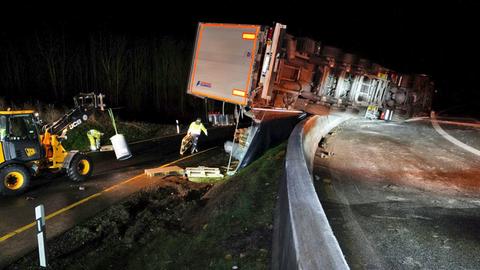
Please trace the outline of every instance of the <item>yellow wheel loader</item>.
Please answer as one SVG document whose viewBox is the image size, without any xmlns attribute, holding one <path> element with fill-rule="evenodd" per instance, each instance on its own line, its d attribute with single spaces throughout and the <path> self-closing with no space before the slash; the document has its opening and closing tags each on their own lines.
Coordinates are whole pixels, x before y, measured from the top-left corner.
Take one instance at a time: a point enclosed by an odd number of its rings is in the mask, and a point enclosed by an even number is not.
<svg viewBox="0 0 480 270">
<path fill-rule="evenodd" d="M 86 180 L 93 173 L 93 164 L 91 158 L 84 153 L 77 150 L 66 151 L 60 142 L 66 137 L 66 133 L 88 120 L 89 116 L 98 109 L 103 111 L 105 106 L 103 102 L 104 94 L 83 93 L 73 98 L 76 106 L 55 122 L 43 125 L 37 114 L 33 110 L 11 111 L 0 111 L 0 195 L 13 195 L 20 194 L 26 190 L 30 183 L 31 178 L 43 172 L 64 172 L 73 181 L 77 182 Z"/>
</svg>

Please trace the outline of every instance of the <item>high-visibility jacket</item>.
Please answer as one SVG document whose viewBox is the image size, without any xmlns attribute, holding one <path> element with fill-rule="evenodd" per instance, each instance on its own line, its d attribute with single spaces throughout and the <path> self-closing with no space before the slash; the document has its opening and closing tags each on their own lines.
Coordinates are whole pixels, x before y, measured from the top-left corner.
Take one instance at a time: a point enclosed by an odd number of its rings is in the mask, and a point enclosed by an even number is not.
<svg viewBox="0 0 480 270">
<path fill-rule="evenodd" d="M 96 139 L 100 139 L 100 138 L 103 134 L 97 130 L 93 129 L 92 129 L 87 132 L 87 136 L 89 135 Z"/>
<path fill-rule="evenodd" d="M 100 148 L 100 140 L 103 133 L 99 132 L 98 130 L 92 129 L 87 132 L 87 136 L 89 140 L 90 144 L 90 149 L 93 151 L 99 150 Z"/>
<path fill-rule="evenodd" d="M 196 122 L 192 122 L 190 125 L 187 133 L 190 133 L 196 135 L 200 135 L 202 131 L 203 131 L 205 135 L 209 135 L 208 134 L 207 130 L 202 123 L 198 124 Z"/>
</svg>

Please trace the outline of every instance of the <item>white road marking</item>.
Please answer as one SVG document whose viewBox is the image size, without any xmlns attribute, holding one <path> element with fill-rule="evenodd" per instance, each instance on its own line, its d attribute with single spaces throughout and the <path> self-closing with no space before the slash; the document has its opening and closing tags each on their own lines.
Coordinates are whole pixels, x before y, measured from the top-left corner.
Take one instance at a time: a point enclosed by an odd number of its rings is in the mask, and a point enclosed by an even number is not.
<svg viewBox="0 0 480 270">
<path fill-rule="evenodd" d="M 406 220 L 409 218 L 403 217 L 390 216 L 378 215 L 371 215 L 371 217 L 380 219 L 384 219 L 401 220 Z"/>
<path fill-rule="evenodd" d="M 480 156 L 480 150 L 477 149 L 466 144 L 462 142 L 450 135 L 442 129 L 438 123 L 438 122 L 435 115 L 433 115 L 431 122 L 435 130 L 446 139 L 452 143 L 465 150 L 478 156 Z"/>
<path fill-rule="evenodd" d="M 471 119 L 472 122 L 457 121 L 447 120 L 440 120 L 435 118 L 436 122 L 441 124 L 454 125 L 470 127 L 476 128 L 480 128 L 480 122 L 474 119 Z M 433 118 L 427 117 L 417 117 L 415 118 L 411 118 L 403 121 L 409 123 L 407 122 L 426 121 L 434 121 Z M 469 119 L 464 119 L 467 120 Z"/>
<path fill-rule="evenodd" d="M 405 122 L 412 122 L 419 121 L 427 119 L 429 119 L 429 117 L 413 117 L 415 118 L 411 118 L 404 121 Z"/>
</svg>

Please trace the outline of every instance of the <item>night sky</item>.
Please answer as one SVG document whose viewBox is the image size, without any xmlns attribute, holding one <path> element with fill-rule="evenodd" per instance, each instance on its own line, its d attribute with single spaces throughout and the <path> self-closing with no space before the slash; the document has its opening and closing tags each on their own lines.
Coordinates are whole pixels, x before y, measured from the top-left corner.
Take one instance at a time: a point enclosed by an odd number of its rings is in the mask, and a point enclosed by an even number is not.
<svg viewBox="0 0 480 270">
<path fill-rule="evenodd" d="M 297 0 L 287 5 L 282 1 L 274 2 L 260 1 L 250 2 L 240 1 L 211 2 L 199 1 L 192 3 L 181 1 L 162 5 L 145 4 L 135 1 L 97 4 L 84 1 L 42 4 L 19 4 L 0 7 L 1 38 L 10 38 L 30 34 L 38 27 L 47 25 L 52 28 L 62 28 L 72 36 L 81 36 L 100 29 L 136 37 L 148 36 L 153 33 L 162 33 L 191 43 L 195 35 L 197 21 L 212 22 L 227 22 L 271 25 L 274 21 L 286 24 L 288 31 L 296 36 L 307 36 L 377 62 L 390 68 L 405 72 L 425 73 L 433 76 L 437 87 L 436 108 L 440 110 L 456 106 L 463 105 L 466 112 L 470 113 L 480 111 L 475 106 L 480 100 L 477 71 L 480 58 L 479 25 L 479 5 L 472 2 L 455 0 L 448 3 L 427 3 L 398 1 L 393 3 L 389 1 L 352 3 L 335 1 L 317 1 L 313 4 Z"/>
</svg>

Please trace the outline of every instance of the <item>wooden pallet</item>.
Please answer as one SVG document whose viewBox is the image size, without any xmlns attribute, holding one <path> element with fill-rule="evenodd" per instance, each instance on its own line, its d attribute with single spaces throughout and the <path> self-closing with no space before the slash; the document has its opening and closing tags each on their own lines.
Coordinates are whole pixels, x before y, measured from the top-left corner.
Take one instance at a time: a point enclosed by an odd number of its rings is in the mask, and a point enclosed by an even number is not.
<svg viewBox="0 0 480 270">
<path fill-rule="evenodd" d="M 234 141 L 239 143 L 239 144 L 243 146 L 247 146 L 248 142 L 247 142 L 249 134 L 249 132 L 248 128 L 244 128 L 242 129 L 238 129 L 235 134 L 234 139 Z"/>
<path fill-rule="evenodd" d="M 192 146 L 193 142 L 193 137 L 191 135 L 187 134 L 187 135 L 183 137 L 181 144 L 180 151 L 180 155 L 182 155 Z"/>
<path fill-rule="evenodd" d="M 219 168 L 213 168 L 200 166 L 198 167 L 187 167 L 185 170 L 185 174 L 190 178 L 223 178 L 223 173 L 222 175 Z"/>
<path fill-rule="evenodd" d="M 185 173 L 184 169 L 181 168 L 177 166 L 170 166 L 168 167 L 160 167 L 156 168 L 148 169 L 145 170 L 145 174 L 150 177 L 157 176 L 167 176 L 174 175 L 183 176 Z"/>
<path fill-rule="evenodd" d="M 230 171 L 234 171 L 239 164 L 239 161 L 237 160 L 232 160 L 230 166 Z M 228 164 L 224 166 L 222 166 L 220 167 L 226 171 L 228 168 Z"/>
</svg>

